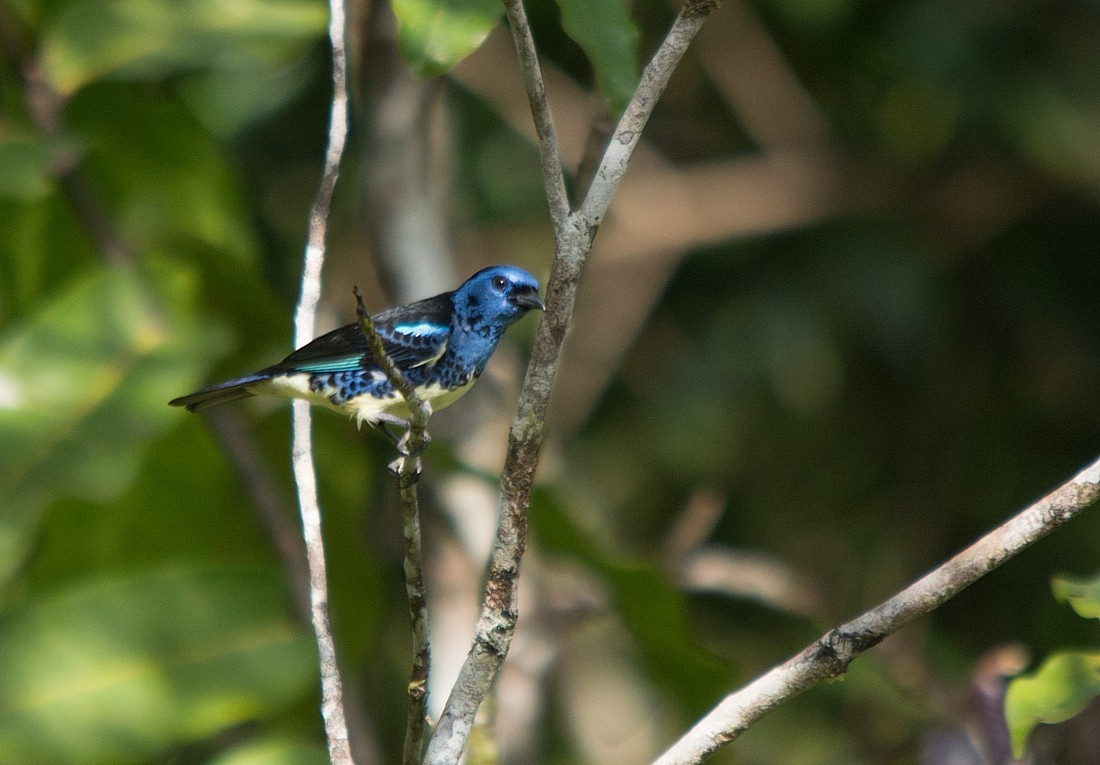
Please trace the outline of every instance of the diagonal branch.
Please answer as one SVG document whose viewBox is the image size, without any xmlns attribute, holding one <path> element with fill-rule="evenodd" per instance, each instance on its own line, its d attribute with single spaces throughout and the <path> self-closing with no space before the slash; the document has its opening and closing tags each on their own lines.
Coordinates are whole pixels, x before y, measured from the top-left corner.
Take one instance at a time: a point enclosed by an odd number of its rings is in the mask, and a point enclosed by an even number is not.
<svg viewBox="0 0 1100 765">
<path fill-rule="evenodd" d="M 562 215 L 561 205 L 566 205 L 561 160 L 524 8 L 520 0 L 504 0 L 540 141 L 557 249 L 547 290 L 546 310 L 540 320 L 516 415 L 509 432 L 508 450 L 502 475 L 497 530 L 489 562 L 484 602 L 472 646 L 430 741 L 425 762 L 435 765 L 458 762 L 480 706 L 508 652 L 515 629 L 518 611 L 517 588 L 519 566 L 527 545 L 527 513 L 542 441 L 552 384 L 557 371 L 562 344 L 572 314 L 581 270 L 593 243 L 600 222 L 621 179 L 641 131 L 688 44 L 717 3 L 712 0 L 688 0 L 643 75 L 642 80 L 614 134 L 580 212 Z"/>
<path fill-rule="evenodd" d="M 330 759 L 333 765 L 351 765 L 353 761 L 349 746 L 342 685 L 337 663 L 328 607 L 327 574 L 312 448 L 311 421 L 308 402 L 295 399 L 292 410 L 292 463 L 297 489 L 309 570 L 311 615 L 320 661 L 323 718 Z M 327 148 L 321 182 L 311 210 L 300 297 L 295 317 L 295 347 L 300 347 L 313 339 L 317 307 L 321 291 L 321 272 L 324 261 L 328 217 L 347 135 L 348 109 L 345 35 L 345 11 L 343 0 L 330 0 L 329 35 L 332 47 L 333 89 Z"/>
<path fill-rule="evenodd" d="M 971 584 L 1062 525 L 1100 499 L 1100 459 L 1096 460 L 1073 478 L 891 598 L 861 616 L 826 633 L 806 649 L 726 698 L 653 763 L 657 765 L 696 765 L 720 747 L 732 741 L 767 712 L 825 680 L 841 675 L 855 658 L 919 616 L 930 613 Z"/>
</svg>

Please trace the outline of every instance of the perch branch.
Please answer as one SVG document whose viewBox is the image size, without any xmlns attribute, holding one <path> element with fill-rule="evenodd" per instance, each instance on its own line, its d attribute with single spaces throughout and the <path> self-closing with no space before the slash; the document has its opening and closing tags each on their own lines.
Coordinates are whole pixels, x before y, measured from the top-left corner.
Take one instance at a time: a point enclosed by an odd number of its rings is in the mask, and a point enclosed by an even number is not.
<svg viewBox="0 0 1100 765">
<path fill-rule="evenodd" d="M 928 614 L 970 585 L 1071 519 L 1100 498 L 1100 458 L 1059 487 L 883 603 L 855 619 L 832 630 L 793 657 L 726 698 L 655 761 L 654 765 L 694 765 L 737 737 L 769 711 L 823 681 L 841 675 L 858 655 L 882 641 L 917 617 Z"/>
<path fill-rule="evenodd" d="M 428 677 L 430 670 L 430 637 L 424 580 L 417 484 L 421 470 L 420 454 L 428 443 L 426 428 L 431 412 L 431 406 L 419 396 L 412 385 L 389 356 L 366 308 L 359 288 L 355 287 L 358 320 L 370 346 L 372 355 L 405 402 L 410 412 L 407 431 L 397 446 L 400 455 L 389 467 L 399 486 L 405 541 L 404 571 L 412 637 L 413 661 L 407 692 L 409 697 L 402 765 L 418 765 L 422 753 L 427 712 Z"/>
</svg>

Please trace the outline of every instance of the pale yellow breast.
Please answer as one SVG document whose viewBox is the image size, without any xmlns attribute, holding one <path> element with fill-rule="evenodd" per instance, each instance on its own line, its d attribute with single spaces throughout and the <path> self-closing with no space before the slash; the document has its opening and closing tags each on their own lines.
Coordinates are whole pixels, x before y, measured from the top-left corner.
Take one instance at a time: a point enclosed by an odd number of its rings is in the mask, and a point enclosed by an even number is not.
<svg viewBox="0 0 1100 765">
<path fill-rule="evenodd" d="M 254 393 L 304 399 L 311 403 L 331 409 L 353 417 L 360 423 L 377 421 L 380 413 L 407 419 L 411 413 L 403 399 L 396 395 L 385 399 L 379 399 L 363 395 L 343 404 L 335 404 L 328 395 L 311 390 L 309 373 L 276 376 L 249 386 L 249 390 Z M 421 390 L 421 394 L 430 404 L 433 411 L 438 411 L 448 406 L 467 392 L 477 378 L 471 377 L 467 383 L 449 392 L 436 384 Z"/>
</svg>

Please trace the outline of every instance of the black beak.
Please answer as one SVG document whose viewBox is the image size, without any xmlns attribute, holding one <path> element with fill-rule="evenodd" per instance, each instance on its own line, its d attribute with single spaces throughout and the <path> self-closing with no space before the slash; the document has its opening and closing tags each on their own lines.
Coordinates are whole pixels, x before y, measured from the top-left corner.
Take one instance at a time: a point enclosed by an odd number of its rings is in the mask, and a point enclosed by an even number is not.
<svg viewBox="0 0 1100 765">
<path fill-rule="evenodd" d="M 545 305 L 538 294 L 534 289 L 528 289 L 512 294 L 509 299 L 514 305 L 527 309 L 534 309 L 545 310 Z"/>
</svg>

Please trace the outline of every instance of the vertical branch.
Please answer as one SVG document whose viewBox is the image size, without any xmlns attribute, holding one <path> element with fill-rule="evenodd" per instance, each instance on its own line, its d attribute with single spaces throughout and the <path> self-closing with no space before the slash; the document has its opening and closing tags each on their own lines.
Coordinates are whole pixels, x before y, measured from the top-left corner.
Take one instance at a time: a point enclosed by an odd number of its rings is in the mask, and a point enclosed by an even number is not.
<svg viewBox="0 0 1100 765">
<path fill-rule="evenodd" d="M 409 697 L 402 765 L 418 765 L 423 747 L 427 705 L 428 679 L 430 668 L 430 637 L 424 580 L 417 484 L 421 471 L 420 455 L 430 440 L 426 431 L 427 422 L 432 412 L 429 404 L 417 394 L 416 390 L 389 356 L 365 306 L 361 292 L 357 286 L 354 291 L 360 325 L 368 340 L 373 357 L 405 402 L 410 412 L 407 431 L 397 446 L 399 457 L 388 466 L 398 483 L 404 530 L 405 548 L 404 569 L 413 645 L 413 663 L 407 690 Z"/>
<path fill-rule="evenodd" d="M 319 653 L 322 693 L 322 712 L 330 758 L 333 765 L 349 765 L 353 762 L 350 751 L 344 707 L 342 683 L 338 669 L 328 607 L 327 574 L 313 460 L 309 403 L 295 399 L 293 406 L 292 464 L 296 483 L 309 571 L 311 617 Z M 300 297 L 295 317 L 295 347 L 301 347 L 314 337 L 316 313 L 321 291 L 321 273 L 324 260 L 328 217 L 347 135 L 348 108 L 345 35 L 345 11 L 343 0 L 330 0 L 329 36 L 332 48 L 333 92 L 327 146 L 321 182 L 311 210 Z"/>
<path fill-rule="evenodd" d="M 502 475 L 498 527 L 490 557 L 484 601 L 472 646 L 431 739 L 425 761 L 433 765 L 459 762 L 479 707 L 509 649 L 518 616 L 517 584 L 520 562 L 527 545 L 527 513 L 542 440 L 552 384 L 557 371 L 562 344 L 573 310 L 580 274 L 599 226 L 645 125 L 679 60 L 711 11 L 717 7 L 717 0 L 688 0 L 646 69 L 603 157 L 580 211 L 569 212 L 561 160 L 535 50 L 522 0 L 504 0 L 538 134 L 557 249 L 548 286 L 545 311 L 538 328 L 515 419 L 510 427 L 508 450 Z"/>
<path fill-rule="evenodd" d="M 416 481 L 406 484 L 399 479 L 405 546 L 404 570 L 412 636 L 413 661 L 407 692 L 409 697 L 402 765 L 418 765 L 421 760 L 427 715 L 428 687 L 430 668 L 430 636 L 423 569 L 419 512 Z M 416 469 L 419 473 L 419 458 L 415 457 Z"/>
</svg>

